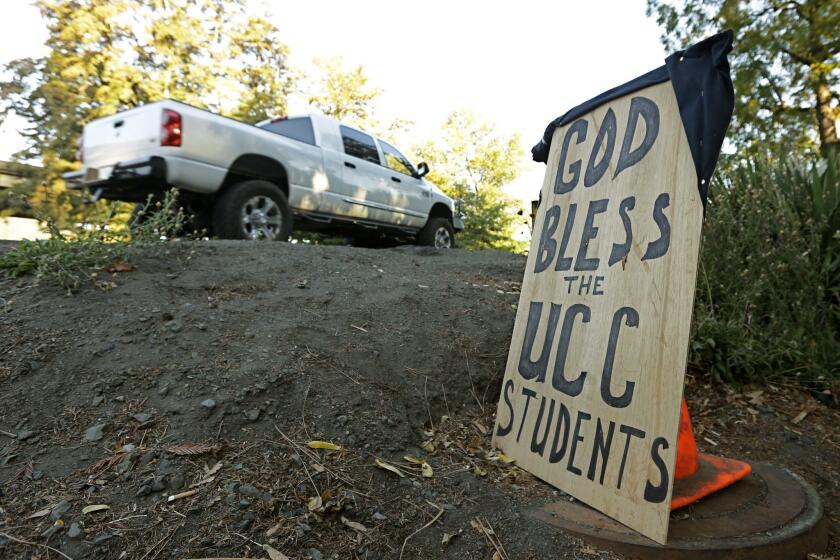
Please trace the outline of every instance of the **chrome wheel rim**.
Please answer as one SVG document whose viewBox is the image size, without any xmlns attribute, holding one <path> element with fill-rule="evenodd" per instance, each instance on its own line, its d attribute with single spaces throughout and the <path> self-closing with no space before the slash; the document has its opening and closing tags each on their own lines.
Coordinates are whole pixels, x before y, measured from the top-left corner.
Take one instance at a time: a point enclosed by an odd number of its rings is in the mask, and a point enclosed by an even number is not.
<svg viewBox="0 0 840 560">
<path fill-rule="evenodd" d="M 435 248 L 443 249 L 447 249 L 452 247 L 452 237 L 449 231 L 446 227 L 441 226 L 436 230 L 434 238 L 434 244 Z"/>
<path fill-rule="evenodd" d="M 276 240 L 279 236 L 283 223 L 281 211 L 277 203 L 268 196 L 259 195 L 251 198 L 243 205 L 241 212 L 241 221 L 243 232 L 246 238 L 254 240 Z"/>
</svg>

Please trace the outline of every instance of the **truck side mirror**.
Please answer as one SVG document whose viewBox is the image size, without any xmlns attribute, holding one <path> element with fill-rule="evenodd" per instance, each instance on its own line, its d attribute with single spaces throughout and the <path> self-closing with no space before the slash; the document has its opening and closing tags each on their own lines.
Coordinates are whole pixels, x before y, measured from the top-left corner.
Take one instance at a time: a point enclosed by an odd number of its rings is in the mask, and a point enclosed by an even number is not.
<svg viewBox="0 0 840 560">
<path fill-rule="evenodd" d="M 421 178 L 423 177 L 429 173 L 429 167 L 427 163 L 425 162 L 421 162 L 417 167 L 417 178 Z"/>
</svg>

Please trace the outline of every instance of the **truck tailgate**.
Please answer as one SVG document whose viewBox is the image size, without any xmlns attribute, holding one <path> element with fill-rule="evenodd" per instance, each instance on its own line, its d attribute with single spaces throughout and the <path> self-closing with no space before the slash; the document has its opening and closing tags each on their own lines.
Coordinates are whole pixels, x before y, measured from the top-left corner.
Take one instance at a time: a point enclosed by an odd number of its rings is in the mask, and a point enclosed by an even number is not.
<svg viewBox="0 0 840 560">
<path fill-rule="evenodd" d="M 161 121 L 163 106 L 157 103 L 144 106 L 91 122 L 84 128 L 83 143 L 84 163 L 86 167 L 98 169 L 111 167 L 118 163 L 146 157 L 160 144 Z"/>
</svg>

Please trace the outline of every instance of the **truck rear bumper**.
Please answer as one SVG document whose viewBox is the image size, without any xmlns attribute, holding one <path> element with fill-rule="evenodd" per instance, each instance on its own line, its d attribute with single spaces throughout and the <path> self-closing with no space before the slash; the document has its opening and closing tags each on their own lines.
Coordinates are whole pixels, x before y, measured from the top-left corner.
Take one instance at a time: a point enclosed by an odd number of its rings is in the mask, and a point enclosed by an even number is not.
<svg viewBox="0 0 840 560">
<path fill-rule="evenodd" d="M 166 175 L 167 171 L 167 163 L 165 159 L 157 156 L 118 163 L 111 171 L 88 168 L 88 170 L 67 173 L 62 176 L 70 189 L 88 188 L 96 198 L 100 198 L 133 202 L 144 202 L 149 195 L 165 191 L 167 187 Z M 107 177 L 100 178 L 101 171 L 106 171 Z"/>
</svg>

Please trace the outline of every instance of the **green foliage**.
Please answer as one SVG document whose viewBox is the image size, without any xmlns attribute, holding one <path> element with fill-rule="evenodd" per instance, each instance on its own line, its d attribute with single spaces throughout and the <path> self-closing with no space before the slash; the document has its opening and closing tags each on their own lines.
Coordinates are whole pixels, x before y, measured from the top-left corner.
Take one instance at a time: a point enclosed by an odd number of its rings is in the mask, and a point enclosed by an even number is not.
<svg viewBox="0 0 840 560">
<path fill-rule="evenodd" d="M 372 85 L 362 66 L 346 69 L 340 56 L 324 60 L 316 60 L 317 73 L 307 81 L 304 86 L 308 92 L 307 98 L 310 105 L 323 114 L 340 120 L 381 137 L 392 137 L 410 128 L 414 124 L 410 120 L 398 118 L 386 124 L 376 117 L 376 103 L 382 93 L 381 89 Z"/>
<path fill-rule="evenodd" d="M 379 89 L 369 84 L 369 79 L 365 74 L 362 65 L 348 70 L 343 68 L 342 60 L 339 56 L 326 60 L 316 60 L 316 65 L 322 73 L 310 87 L 314 93 L 310 94 L 308 100 L 309 104 L 324 114 L 349 123 L 359 127 L 369 129 L 373 119 L 374 102 L 383 92 Z"/>
<path fill-rule="evenodd" d="M 802 383 L 840 376 L 840 261 L 840 175 L 835 157 L 826 163 L 806 165 L 799 161 L 768 162 L 761 160 L 742 164 L 713 185 L 707 215 L 696 296 L 695 321 L 691 361 L 725 381 L 794 376 Z"/>
<path fill-rule="evenodd" d="M 734 51 L 729 55 L 736 95 L 735 120 L 729 136 L 742 151 L 751 155 L 763 155 L 769 153 L 800 153 L 837 150 L 838 142 L 835 120 L 840 118 L 840 86 L 840 3 L 835 0 L 805 0 L 785 2 L 773 0 L 686 0 L 680 3 L 669 0 L 647 0 L 647 13 L 655 17 L 664 30 L 663 43 L 671 51 L 724 29 L 733 29 L 736 40 Z"/>
<path fill-rule="evenodd" d="M 449 116 L 442 129 L 440 140 L 428 142 L 414 149 L 419 157 L 429 163 L 431 171 L 428 178 L 442 189 L 450 197 L 464 200 L 466 229 L 458 235 L 459 246 L 469 249 L 501 249 L 519 252 L 525 251 L 526 242 L 512 239 L 517 227 L 524 219 L 517 213 L 519 209 L 513 199 L 502 191 L 502 187 L 518 177 L 523 156 L 519 135 L 504 136 L 497 133 L 491 123 L 483 121 L 470 112 L 456 111 Z"/>
<path fill-rule="evenodd" d="M 61 230 L 51 218 L 46 221 L 50 237 L 44 240 L 22 240 L 14 250 L 0 254 L 0 270 L 14 276 L 28 275 L 55 280 L 70 291 L 77 288 L 85 277 L 96 278 L 99 271 L 110 265 L 117 265 L 141 254 L 148 253 L 161 246 L 162 240 L 174 238 L 183 228 L 185 216 L 177 204 L 177 191 L 173 189 L 165 194 L 161 201 L 153 204 L 151 197 L 142 210 L 148 217 L 137 225 L 130 234 L 126 229 L 114 229 L 111 225 L 113 213 L 117 211 L 117 205 L 111 206 L 112 214 L 97 222 L 87 221 L 85 225 L 78 225 L 68 230 Z"/>
<path fill-rule="evenodd" d="M 86 122 L 145 103 L 168 97 L 251 121 L 286 112 L 286 96 L 292 85 L 286 62 L 287 49 L 274 26 L 264 19 L 246 15 L 247 0 L 39 0 L 36 4 L 48 25 L 47 53 L 44 57 L 13 60 L 3 68 L 7 81 L 0 83 L 0 119 L 12 111 L 32 123 L 23 133 L 28 146 L 17 158 L 42 161 L 43 169 L 19 188 L 28 195 L 33 206 L 46 210 L 61 228 L 91 212 L 79 196 L 67 192 L 60 174 L 77 168 L 75 154 L 78 138 Z M 107 214 L 107 204 L 97 204 L 99 216 Z"/>
</svg>

